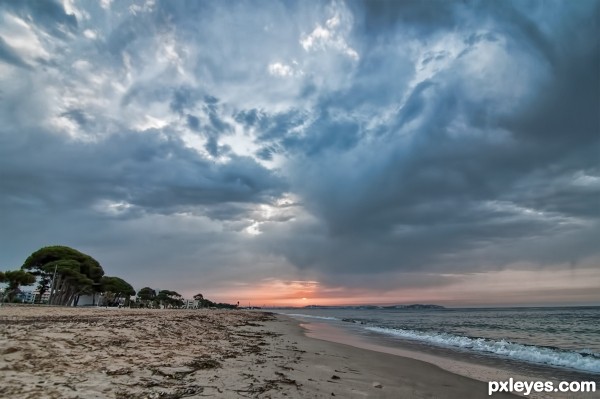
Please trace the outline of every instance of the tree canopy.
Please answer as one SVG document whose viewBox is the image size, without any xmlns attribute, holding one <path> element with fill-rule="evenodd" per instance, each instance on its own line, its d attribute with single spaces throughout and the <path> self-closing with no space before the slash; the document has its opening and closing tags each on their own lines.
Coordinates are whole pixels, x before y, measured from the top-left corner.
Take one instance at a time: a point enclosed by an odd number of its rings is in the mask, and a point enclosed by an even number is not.
<svg viewBox="0 0 600 399">
<path fill-rule="evenodd" d="M 136 293 L 132 285 L 121 278 L 113 276 L 105 276 L 103 268 L 98 261 L 89 255 L 67 246 L 46 246 L 32 253 L 25 261 L 20 270 L 0 272 L 0 282 L 9 282 L 9 287 L 6 291 L 14 297 L 20 285 L 30 285 L 38 282 L 38 301 L 48 290 L 52 290 L 48 303 L 56 305 L 77 305 L 80 295 L 102 293 L 108 306 L 120 303 L 122 298 L 128 299 Z M 138 305 L 144 307 L 156 307 L 177 308 L 182 307 L 184 303 L 182 295 L 175 291 L 167 290 L 157 291 L 149 287 L 144 287 L 137 292 Z M 237 306 L 221 303 L 215 303 L 205 298 L 199 293 L 193 296 L 200 307 L 237 308 Z"/>
<path fill-rule="evenodd" d="M 166 290 L 161 290 L 155 298 L 165 307 L 179 307 L 183 305 L 182 296 L 178 293 L 174 291 Z"/>
<path fill-rule="evenodd" d="M 109 305 L 114 305 L 118 304 L 121 298 L 129 299 L 129 297 L 136 294 L 136 293 L 132 286 L 124 280 L 118 277 L 110 276 L 102 276 L 100 283 L 100 290 L 104 293 Z"/>
<path fill-rule="evenodd" d="M 195 295 L 194 294 L 193 299 L 198 302 L 198 306 L 201 307 L 208 307 L 225 308 L 234 309 L 238 307 L 238 305 L 233 305 L 225 303 L 216 303 L 206 298 L 204 298 L 203 294 L 199 293 Z"/>
<path fill-rule="evenodd" d="M 36 282 L 36 278 L 33 274 L 26 272 L 22 270 L 11 270 L 13 271 L 0 272 L 0 282 L 4 282 L 8 283 L 4 299 L 9 302 L 11 302 L 19 291 L 19 287 L 22 286 L 32 285 Z"/>
<path fill-rule="evenodd" d="M 80 294 L 92 293 L 101 289 L 101 280 L 104 274 L 103 268 L 95 259 L 88 255 L 67 246 L 49 246 L 40 249 L 31 254 L 23 264 L 22 269 L 29 271 L 34 275 L 40 277 L 38 288 L 41 297 L 48 290 L 55 272 L 54 291 L 51 295 L 49 304 L 66 305 L 76 303 Z"/>
<path fill-rule="evenodd" d="M 156 291 L 149 287 L 143 287 L 143 288 L 139 290 L 137 295 L 140 300 L 143 301 L 150 301 L 154 300 L 156 296 Z"/>
</svg>

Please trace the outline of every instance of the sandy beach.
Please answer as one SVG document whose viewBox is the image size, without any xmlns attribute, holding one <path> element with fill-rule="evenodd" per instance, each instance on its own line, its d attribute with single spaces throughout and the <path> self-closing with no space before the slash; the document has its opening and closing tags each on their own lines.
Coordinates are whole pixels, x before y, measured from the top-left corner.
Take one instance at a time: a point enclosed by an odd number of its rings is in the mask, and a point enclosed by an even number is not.
<svg viewBox="0 0 600 399">
<path fill-rule="evenodd" d="M 0 397 L 39 398 L 188 398 L 211 397 L 236 398 L 320 398 L 327 397 L 360 398 L 487 398 L 487 387 L 485 383 L 451 373 L 431 364 L 417 360 L 306 337 L 298 323 L 287 317 L 252 311 L 101 309 L 19 306 L 2 306 L 0 310 Z M 496 398 L 515 397 L 497 393 Z"/>
</svg>

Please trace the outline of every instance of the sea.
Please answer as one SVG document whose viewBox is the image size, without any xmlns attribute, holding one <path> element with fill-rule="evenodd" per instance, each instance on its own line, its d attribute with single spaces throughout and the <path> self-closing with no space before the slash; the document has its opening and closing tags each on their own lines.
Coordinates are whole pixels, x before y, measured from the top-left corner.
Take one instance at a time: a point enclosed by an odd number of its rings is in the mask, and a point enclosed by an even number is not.
<svg viewBox="0 0 600 399">
<path fill-rule="evenodd" d="M 364 340 L 383 345 L 410 348 L 433 353 L 457 354 L 465 358 L 491 364 L 501 363 L 524 370 L 551 370 L 579 373 L 600 378 L 600 307 L 459 308 L 420 309 L 363 307 L 345 308 L 310 308 L 276 309 L 276 313 L 286 314 L 304 323 L 325 323 L 342 333 L 355 335 Z"/>
</svg>

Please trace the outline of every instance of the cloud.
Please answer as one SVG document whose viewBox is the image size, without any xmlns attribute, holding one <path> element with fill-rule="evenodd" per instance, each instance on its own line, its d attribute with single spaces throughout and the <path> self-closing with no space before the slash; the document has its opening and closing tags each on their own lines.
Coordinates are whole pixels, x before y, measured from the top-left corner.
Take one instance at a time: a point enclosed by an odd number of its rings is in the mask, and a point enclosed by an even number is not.
<svg viewBox="0 0 600 399">
<path fill-rule="evenodd" d="M 9 45 L 0 36 L 0 59 L 8 63 L 19 67 L 26 68 L 26 69 L 31 67 L 16 53 L 16 51 Z"/>
<path fill-rule="evenodd" d="M 272 75 L 284 77 L 289 76 L 293 76 L 295 73 L 294 69 L 289 65 L 283 64 L 278 62 L 274 62 L 276 63 L 269 64 L 268 69 L 270 74 Z"/>
<path fill-rule="evenodd" d="M 50 137 L 44 138 L 34 135 L 29 140 L 13 150 L 12 154 L 3 154 L 2 168 L 8 177 L 2 181 L 2 189 L 16 194 L 21 198 L 33 197 L 48 204 L 62 208 L 92 206 L 96 200 L 109 200 L 115 203 L 124 202 L 144 209 L 148 212 L 168 213 L 185 211 L 201 205 L 217 203 L 240 202 L 260 203 L 269 201 L 281 193 L 286 185 L 272 173 L 262 167 L 252 159 L 234 156 L 225 164 L 212 164 L 184 145 L 178 138 L 167 131 L 154 130 L 143 134 L 131 132 L 112 136 L 92 145 L 76 142 L 66 144 L 62 140 Z M 37 149 L 42 141 L 46 152 L 40 153 Z M 59 181 L 52 176 L 61 176 Z M 28 159 L 24 164 L 21 159 Z"/>
<path fill-rule="evenodd" d="M 600 169 L 598 162 L 600 93 L 597 84 L 600 55 L 597 47 L 599 6 L 593 1 L 540 5 L 532 3 L 388 2 L 347 2 L 236 4 L 161 1 L 138 3 L 116 2 L 69 2 L 3 2 L 0 6 L 0 172 L 1 246 L 8 263 L 16 265 L 38 246 L 57 242 L 82 247 L 133 279 L 143 271 L 150 284 L 171 284 L 195 291 L 192 281 L 163 280 L 179 274 L 205 280 L 211 286 L 226 290 L 227 284 L 269 285 L 274 281 L 316 281 L 324 297 L 349 298 L 342 290 L 369 298 L 369 292 L 396 287 L 450 290 L 457 280 L 474 273 L 492 274 L 524 267 L 546 270 L 593 267 L 599 256 L 594 240 L 599 230 Z"/>
<path fill-rule="evenodd" d="M 463 49 L 456 52 L 454 60 L 408 89 L 396 112 L 381 116 L 382 123 L 369 130 L 331 123 L 333 115 L 343 115 L 357 126 L 366 126 L 356 108 L 345 108 L 345 96 L 332 103 L 325 99 L 318 105 L 329 124 L 323 126 L 316 117 L 304 129 L 305 135 L 285 137 L 278 143 L 291 153 L 289 171 L 293 189 L 301 195 L 308 209 L 326 227 L 305 234 L 320 236 L 297 244 L 298 235 L 290 233 L 294 241 L 274 245 L 298 266 L 322 270 L 364 272 L 400 270 L 441 270 L 495 268 L 523 259 L 546 264 L 577 261 L 595 253 L 594 244 L 584 238 L 594 235 L 598 227 L 598 191 L 590 186 L 575 188 L 572 182 L 580 175 L 598 175 L 597 163 L 589 150 L 598 146 L 597 120 L 592 109 L 599 104 L 598 88 L 582 88 L 593 81 L 598 53 L 586 44 L 570 50 L 558 43 L 552 50 L 546 47 L 551 41 L 521 15 L 521 23 L 504 29 L 504 34 L 473 42 L 471 33 L 463 32 Z M 549 257 L 534 248 L 540 245 L 561 247 Z M 588 20 L 580 28 L 592 35 L 597 28 Z M 528 249 L 516 242 L 526 238 L 537 243 Z M 352 143 L 332 146 L 338 136 Z M 493 260 L 476 256 L 480 253 L 494 253 Z M 556 58 L 547 55 L 560 50 L 568 52 Z M 510 255 L 502 256 L 493 247 L 500 247 Z M 536 78 L 540 71 L 548 70 L 545 79 Z M 504 23 L 504 10 L 499 10 L 499 24 Z M 572 248 L 559 244 L 568 237 Z M 488 92 L 478 89 L 483 85 L 495 88 Z M 560 30 L 575 29 L 570 22 Z M 531 46 L 541 47 L 538 52 L 531 51 Z M 371 83 L 385 85 L 383 79 Z M 531 125 L 521 125 L 522 117 Z M 424 47 L 416 53 L 431 51 Z M 522 79 L 516 85 L 514 75 Z M 432 24 L 432 31 L 442 28 Z M 298 247 L 311 249 L 298 252 Z"/>
<path fill-rule="evenodd" d="M 72 14 L 66 12 L 62 4 L 53 0 L 43 2 L 39 2 L 34 0 L 26 0 L 18 2 L 4 1 L 0 4 L 1 8 L 7 10 L 13 15 L 25 20 L 29 20 L 36 26 L 54 36 L 61 38 L 66 38 L 68 34 L 72 33 L 77 30 L 78 26 L 77 18 Z"/>
<path fill-rule="evenodd" d="M 300 44 L 305 51 L 323 50 L 332 49 L 339 51 L 342 53 L 355 60 L 359 60 L 359 55 L 353 48 L 349 47 L 344 38 L 344 34 L 347 29 L 345 26 L 341 26 L 340 13 L 336 10 L 335 14 L 325 22 L 325 26 L 318 24 L 312 32 L 301 39 Z M 351 23 L 351 21 L 343 21 L 346 23 Z M 345 17 L 345 20 L 350 18 Z M 343 32 L 338 32 L 339 29 Z"/>
</svg>

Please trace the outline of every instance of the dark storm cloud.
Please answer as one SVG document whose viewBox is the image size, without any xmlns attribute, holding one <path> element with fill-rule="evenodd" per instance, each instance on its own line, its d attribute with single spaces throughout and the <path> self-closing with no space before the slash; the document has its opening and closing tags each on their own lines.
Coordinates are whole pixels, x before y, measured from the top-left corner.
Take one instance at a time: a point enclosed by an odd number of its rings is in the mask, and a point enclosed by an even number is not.
<svg viewBox="0 0 600 399">
<path fill-rule="evenodd" d="M 101 253 L 124 269 L 142 267 L 158 276 L 164 263 L 187 273 L 211 273 L 211 280 L 266 277 L 288 266 L 300 274 L 316 272 L 324 283 L 385 287 L 399 283 L 376 274 L 406 273 L 405 286 L 442 286 L 455 280 L 443 274 L 495 271 L 519 262 L 550 268 L 564 262 L 576 266 L 599 256 L 595 239 L 600 230 L 599 110 L 600 106 L 599 3 L 592 1 L 565 2 L 411 1 L 240 3 L 161 1 L 151 3 L 73 4 L 81 9 L 72 16 L 57 2 L 0 2 L 0 12 L 20 18 L 20 40 L 0 39 L 0 66 L 10 73 L 0 77 L 0 194 L 3 252 L 12 247 L 30 253 L 29 240 L 39 246 L 55 239 Z"/>
<path fill-rule="evenodd" d="M 89 120 L 84 111 L 80 109 L 74 109 L 67 111 L 60 115 L 66 117 L 72 120 L 82 127 L 85 127 L 89 122 Z"/>
<path fill-rule="evenodd" d="M 352 125 L 324 124 L 319 117 L 306 128 L 307 136 L 280 140 L 288 151 L 297 155 L 294 167 L 289 169 L 295 186 L 305 199 L 308 208 L 326 222 L 327 230 L 311 233 L 302 238 L 295 236 L 286 253 L 293 262 L 301 267 L 351 271 L 437 269 L 457 272 L 497 266 L 520 260 L 549 264 L 553 262 L 570 262 L 596 254 L 594 240 L 585 239 L 598 231 L 600 190 L 598 186 L 599 109 L 598 71 L 600 70 L 597 37 L 600 35 L 593 16 L 598 16 L 598 4 L 588 3 L 592 16 L 568 20 L 555 29 L 561 32 L 557 37 L 546 37 L 541 28 L 510 4 L 485 3 L 485 16 L 494 20 L 515 54 L 526 54 L 543 70 L 550 64 L 550 77 L 541 84 L 532 83 L 526 88 L 532 100 L 509 111 L 499 110 L 495 99 L 474 102 L 454 75 L 437 77 L 417 84 L 392 122 L 377 129 L 386 138 L 379 145 L 362 144 Z M 444 31 L 445 7 L 429 7 L 430 3 L 403 3 L 395 8 L 419 24 L 420 30 Z M 495 35 L 476 37 L 470 34 L 464 40 L 471 47 L 482 40 L 496 42 Z M 349 101 L 342 95 L 334 105 L 325 98 L 318 108 L 343 107 Z M 378 27 L 378 34 L 387 29 L 405 29 L 402 18 L 393 18 L 393 27 Z M 554 243 L 561 251 L 552 251 L 553 257 L 535 248 L 546 247 L 545 241 Z M 514 245 L 510 257 L 499 254 L 493 248 Z M 376 3 L 367 13 L 379 13 L 378 7 L 395 7 L 391 4 Z M 496 260 L 472 255 L 476 251 L 487 250 Z M 520 239 L 534 244 L 529 249 L 516 245 Z M 570 34 L 589 38 L 571 44 Z M 568 237 L 582 245 L 559 245 Z M 586 185 L 584 176 L 592 176 L 595 182 Z M 456 120 L 464 124 L 456 131 Z M 582 185 L 575 182 L 579 174 Z M 324 237 L 316 240 L 312 233 Z"/>
<path fill-rule="evenodd" d="M 423 37 L 441 31 L 449 31 L 473 24 L 475 19 L 496 21 L 495 28 L 511 36 L 532 51 L 538 52 L 550 61 L 554 59 L 554 50 L 550 41 L 539 28 L 527 15 L 543 5 L 538 2 L 509 2 L 472 1 L 454 2 L 438 0 L 424 2 L 416 0 L 401 1 L 378 0 L 374 1 L 355 1 L 348 3 L 358 11 L 358 29 L 363 29 L 367 36 L 372 35 L 380 40 L 385 38 L 390 31 L 402 30 L 412 35 Z M 495 39 L 494 32 L 489 32 L 482 35 L 474 33 L 467 39 L 472 43 L 482 37 L 489 39 Z M 560 6 L 559 1 L 550 3 L 554 6 Z"/>
<path fill-rule="evenodd" d="M 374 1 L 355 1 L 349 2 L 350 6 L 357 10 L 357 14 L 364 30 L 367 35 L 373 32 L 379 33 L 383 33 L 398 26 L 406 27 L 417 30 L 420 35 L 434 29 L 451 29 L 455 23 L 455 15 L 457 7 L 457 3 L 440 0 L 435 0 L 426 2 L 415 0 L 402 1 L 384 0 L 376 0 Z"/>
<path fill-rule="evenodd" d="M 215 165 L 201 158 L 196 152 L 186 148 L 177 137 L 167 132 L 147 131 L 143 133 L 126 133 L 115 135 L 93 145 L 75 142 L 67 143 L 56 137 L 31 133 L 20 145 L 5 146 L 0 164 L 3 176 L 1 187 L 4 193 L 13 193 L 9 201 L 25 203 L 30 200 L 56 210 L 89 207 L 99 200 L 128 203 L 140 207 L 148 212 L 169 213 L 188 210 L 200 205 L 234 202 L 247 203 L 267 202 L 282 191 L 285 186 L 281 180 L 249 158 L 235 157 L 225 165 Z"/>
<path fill-rule="evenodd" d="M 187 124 L 191 130 L 198 131 L 200 128 L 200 122 L 198 118 L 192 115 L 187 115 Z"/>
<path fill-rule="evenodd" d="M 235 116 L 236 121 L 243 124 L 247 127 L 252 127 L 257 128 L 259 141 L 267 141 L 284 139 L 293 135 L 292 130 L 302 125 L 307 120 L 307 115 L 300 110 L 291 110 L 273 115 L 267 115 L 259 110 L 253 109 L 239 112 Z"/>
<path fill-rule="evenodd" d="M 191 87 L 183 86 L 177 88 L 173 91 L 172 98 L 170 105 L 172 110 L 181 114 L 193 108 L 199 100 L 201 93 L 193 88 Z"/>
</svg>

